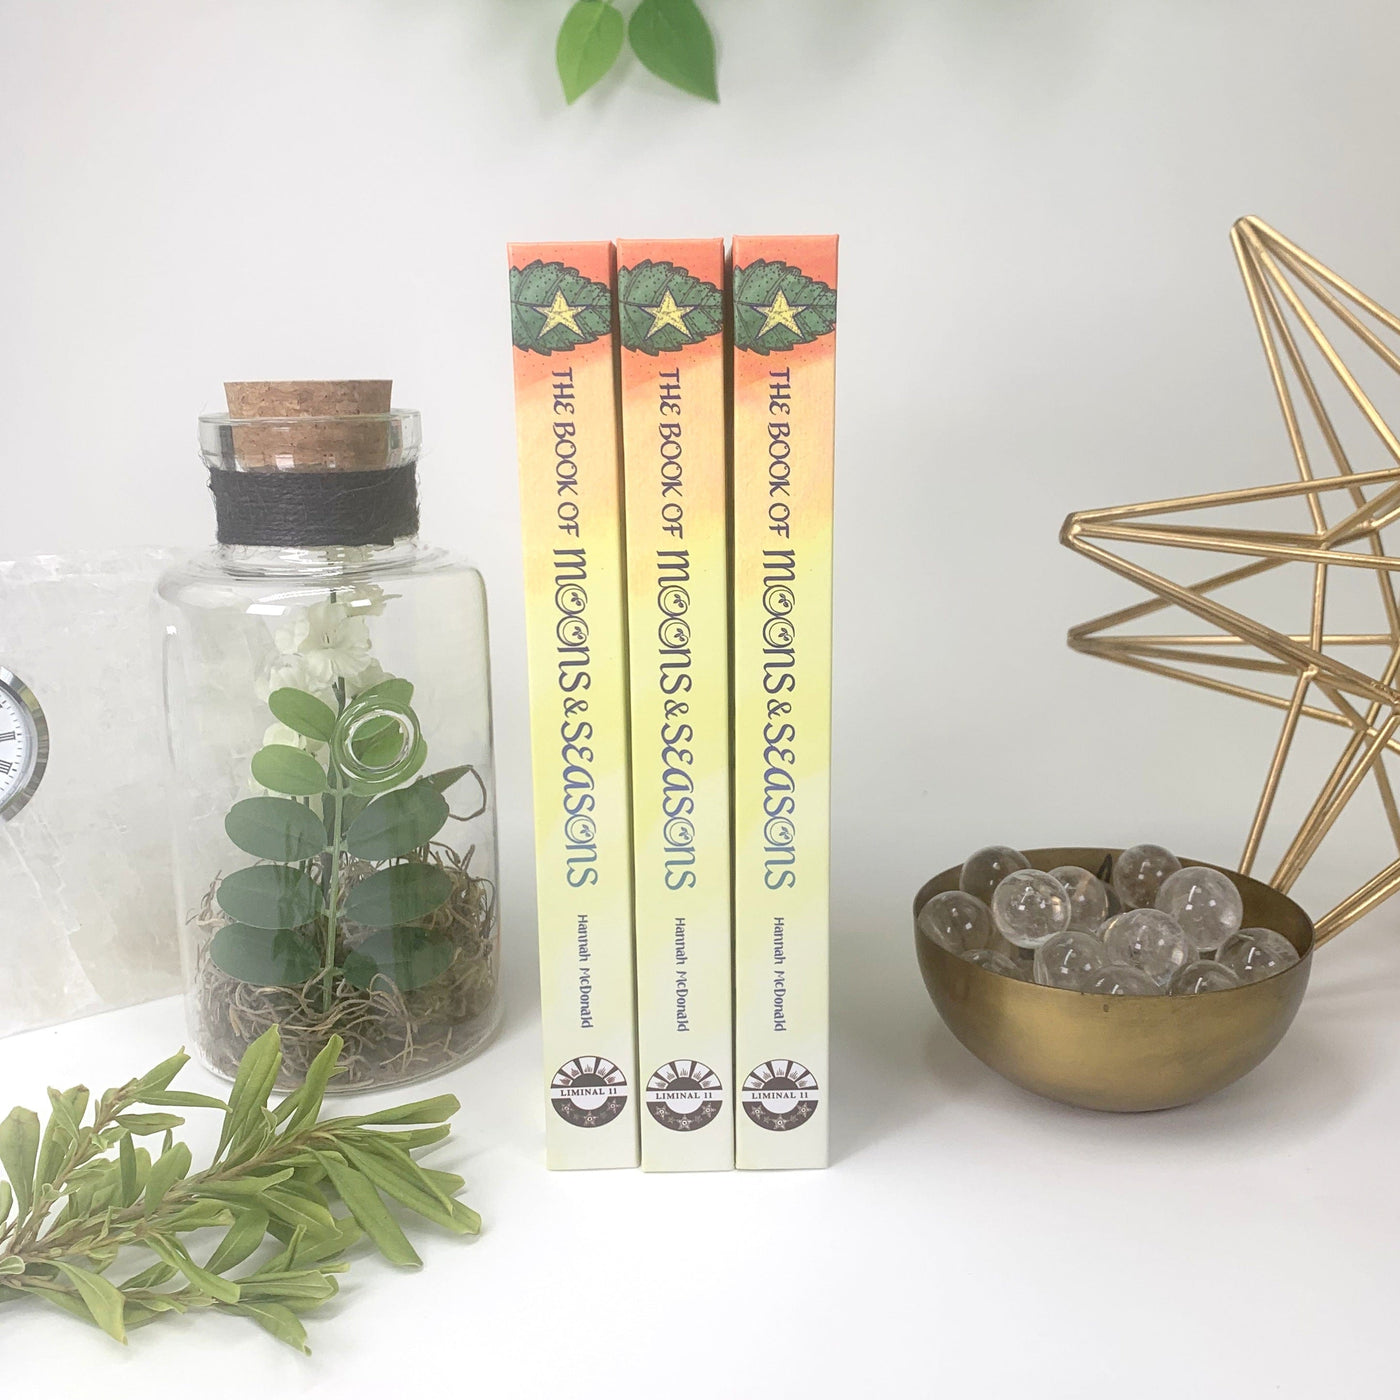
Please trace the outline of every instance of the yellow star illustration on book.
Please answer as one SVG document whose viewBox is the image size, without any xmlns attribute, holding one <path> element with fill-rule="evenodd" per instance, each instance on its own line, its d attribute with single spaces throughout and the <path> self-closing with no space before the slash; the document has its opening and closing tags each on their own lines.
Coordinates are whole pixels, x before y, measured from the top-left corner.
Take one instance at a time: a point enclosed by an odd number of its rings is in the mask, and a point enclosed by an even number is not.
<svg viewBox="0 0 1400 1400">
<path fill-rule="evenodd" d="M 696 309 L 695 305 L 681 306 L 676 303 L 671 292 L 667 289 L 658 306 L 645 306 L 641 308 L 653 317 L 653 324 L 646 334 L 648 339 L 662 328 L 669 327 L 676 329 L 689 339 L 690 333 L 684 321 L 685 316 Z"/>
<path fill-rule="evenodd" d="M 577 323 L 576 318 L 577 314 L 586 308 L 582 305 L 573 306 L 568 303 L 561 291 L 556 291 L 552 304 L 548 306 L 535 306 L 534 309 L 545 317 L 544 323 L 535 338 L 540 338 L 555 326 L 564 325 L 582 339 L 583 333 Z"/>
<path fill-rule="evenodd" d="M 796 314 L 807 309 L 805 304 L 791 305 L 780 289 L 775 294 L 773 302 L 769 306 L 755 305 L 754 309 L 763 313 L 765 317 L 764 323 L 758 334 L 759 339 L 780 324 L 793 332 L 796 337 L 802 335 L 795 321 Z"/>
</svg>

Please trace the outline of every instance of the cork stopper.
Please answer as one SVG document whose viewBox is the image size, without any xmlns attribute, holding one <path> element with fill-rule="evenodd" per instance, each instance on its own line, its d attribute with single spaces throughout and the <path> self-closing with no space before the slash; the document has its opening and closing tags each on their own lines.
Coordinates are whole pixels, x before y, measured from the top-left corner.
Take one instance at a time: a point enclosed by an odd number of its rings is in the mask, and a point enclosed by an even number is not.
<svg viewBox="0 0 1400 1400">
<path fill-rule="evenodd" d="M 238 468 L 245 471 L 380 471 L 397 463 L 390 451 L 391 380 L 355 381 L 251 381 L 224 384 Z"/>
</svg>

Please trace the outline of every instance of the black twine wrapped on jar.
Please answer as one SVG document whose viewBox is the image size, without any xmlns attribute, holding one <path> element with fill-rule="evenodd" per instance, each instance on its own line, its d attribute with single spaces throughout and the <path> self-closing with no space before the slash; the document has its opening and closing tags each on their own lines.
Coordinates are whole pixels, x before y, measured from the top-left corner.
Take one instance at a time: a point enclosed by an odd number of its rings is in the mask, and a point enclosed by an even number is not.
<svg viewBox="0 0 1400 1400">
<path fill-rule="evenodd" d="M 419 513 L 415 462 L 395 467 L 363 471 L 235 471 L 211 468 L 209 486 L 215 502 L 217 541 L 222 545 L 296 547 L 385 545 L 418 532 Z"/>
</svg>

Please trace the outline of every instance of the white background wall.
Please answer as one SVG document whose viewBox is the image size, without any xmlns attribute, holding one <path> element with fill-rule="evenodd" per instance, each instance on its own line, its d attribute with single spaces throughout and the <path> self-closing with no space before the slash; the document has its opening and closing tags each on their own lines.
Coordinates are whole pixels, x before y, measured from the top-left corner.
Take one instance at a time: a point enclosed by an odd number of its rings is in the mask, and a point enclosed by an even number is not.
<svg viewBox="0 0 1400 1400">
<path fill-rule="evenodd" d="M 568 110 L 551 69 L 559 0 L 0 0 L 0 557 L 131 543 L 203 544 L 213 524 L 193 445 L 195 415 L 218 407 L 224 378 L 394 376 L 398 400 L 425 415 L 425 534 L 474 555 L 492 586 L 505 892 L 516 1008 L 533 996 L 528 773 L 504 247 L 507 239 L 837 230 L 842 234 L 835 733 L 836 1020 L 848 1082 L 896 1048 L 882 1011 L 893 998 L 925 1023 L 908 944 L 908 901 L 920 881 L 980 844 L 1163 841 L 1212 860 L 1236 855 L 1273 737 L 1267 713 L 1069 654 L 1064 629 L 1133 595 L 1055 543 L 1068 509 L 1286 478 L 1292 468 L 1225 234 L 1234 216 L 1256 211 L 1392 306 L 1400 303 L 1394 98 L 1399 15 L 1389 3 L 1214 0 L 704 0 L 721 45 L 721 106 L 680 96 L 631 64 Z M 1379 952 L 1385 929 L 1372 924 L 1335 950 L 1338 958 Z M 1363 823 L 1370 870 L 1388 859 L 1378 829 Z"/>
</svg>

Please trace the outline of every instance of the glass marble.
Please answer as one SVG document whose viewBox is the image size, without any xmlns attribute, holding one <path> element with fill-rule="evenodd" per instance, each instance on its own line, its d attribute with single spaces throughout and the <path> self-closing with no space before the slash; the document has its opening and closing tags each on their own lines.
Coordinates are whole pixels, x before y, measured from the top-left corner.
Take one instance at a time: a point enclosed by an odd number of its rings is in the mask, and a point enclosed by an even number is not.
<svg viewBox="0 0 1400 1400">
<path fill-rule="evenodd" d="M 1255 927 L 1240 930 L 1224 940 L 1216 953 L 1217 964 L 1231 970 L 1245 983 L 1261 981 L 1299 961 L 1299 955 L 1290 941 L 1276 931 Z"/>
<path fill-rule="evenodd" d="M 1109 957 L 1104 945 L 1091 933 L 1070 929 L 1052 936 L 1036 949 L 1034 957 L 1034 981 L 1040 985 L 1070 990 L 1083 990 L 1089 980 L 1108 965 Z"/>
<path fill-rule="evenodd" d="M 1018 946 L 1010 942 L 999 932 L 994 930 L 991 947 L 1009 960 L 1016 969 L 1021 980 L 1030 981 L 1034 980 L 1033 974 L 1035 950 Z"/>
<path fill-rule="evenodd" d="M 1140 844 L 1127 849 L 1115 861 L 1112 876 L 1113 886 L 1126 909 L 1151 908 L 1161 885 L 1167 877 L 1181 869 L 1180 861 L 1166 848 L 1151 844 Z"/>
<path fill-rule="evenodd" d="M 1230 989 L 1241 985 L 1241 980 L 1232 969 L 1214 961 L 1198 960 L 1187 964 L 1176 973 L 1171 982 L 1169 989 L 1170 995 L 1186 995 Z"/>
<path fill-rule="evenodd" d="M 1100 995 L 1149 996 L 1164 994 L 1165 988 L 1139 968 L 1115 963 L 1105 968 L 1088 981 L 1083 991 Z"/>
<path fill-rule="evenodd" d="M 1021 971 L 1005 955 L 990 949 L 973 949 L 961 955 L 963 959 L 996 974 L 1018 980 L 1027 980 Z"/>
<path fill-rule="evenodd" d="M 989 948 L 995 936 L 990 910 L 982 901 L 961 891 L 950 891 L 933 896 L 923 907 L 916 922 L 919 931 L 946 950 L 959 955 L 970 950 Z"/>
<path fill-rule="evenodd" d="M 1242 898 L 1236 886 L 1222 873 L 1206 867 L 1194 866 L 1182 869 L 1168 876 L 1162 883 L 1155 900 L 1155 907 L 1173 918 L 1200 950 L 1213 951 L 1228 937 L 1239 930 L 1243 915 Z"/>
<path fill-rule="evenodd" d="M 1068 929 L 1071 913 L 1070 898 L 1063 885 L 1048 873 L 1024 868 L 1005 877 L 994 890 L 991 904 L 993 919 L 998 931 L 1012 943 L 1023 948 L 1036 948 L 1051 936 Z"/>
<path fill-rule="evenodd" d="M 1117 916 L 1104 928 L 1103 941 L 1112 961 L 1135 967 L 1165 988 L 1176 972 L 1199 955 L 1194 943 L 1171 917 L 1155 909 L 1134 909 Z"/>
<path fill-rule="evenodd" d="M 1021 852 L 1007 846 L 991 846 L 978 850 L 963 863 L 959 879 L 959 889 L 989 904 L 996 886 L 1008 875 L 1016 871 L 1028 869 L 1031 864 Z"/>
<path fill-rule="evenodd" d="M 1064 885 L 1069 896 L 1071 908 L 1070 930 L 1094 933 L 1110 913 L 1109 894 L 1107 886 L 1089 871 L 1079 867 L 1070 865 L 1055 868 L 1049 873 Z"/>
</svg>

